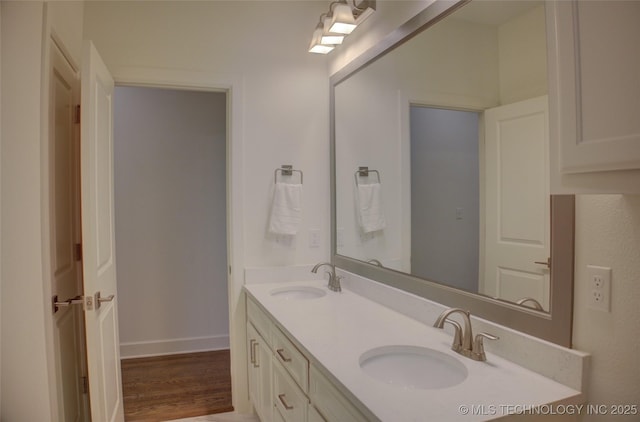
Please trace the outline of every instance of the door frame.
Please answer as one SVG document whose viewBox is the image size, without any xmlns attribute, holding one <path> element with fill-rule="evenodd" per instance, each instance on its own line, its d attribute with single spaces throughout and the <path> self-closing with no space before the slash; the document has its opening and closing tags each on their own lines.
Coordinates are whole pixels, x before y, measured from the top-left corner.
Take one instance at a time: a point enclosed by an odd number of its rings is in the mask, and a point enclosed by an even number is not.
<svg viewBox="0 0 640 422">
<path fill-rule="evenodd" d="M 410 268 L 411 232 L 411 163 L 410 153 L 411 145 L 410 114 L 411 107 L 421 107 L 462 111 L 478 113 L 479 119 L 478 149 L 479 165 L 479 193 L 480 197 L 479 206 L 479 218 L 481 222 L 485 220 L 485 143 L 484 134 L 485 110 L 497 106 L 492 102 L 481 98 L 447 95 L 434 95 L 426 92 L 410 93 L 398 89 L 398 103 L 400 151 L 401 183 L 402 188 L 401 197 L 402 207 L 405 211 L 402 217 L 402 228 L 403 262 L 404 268 Z M 479 243 L 479 286 L 483 285 L 485 251 L 483 242 Z M 484 225 L 480 223 L 480 240 L 485 238 Z"/>
<path fill-rule="evenodd" d="M 229 325 L 232 391 L 232 404 L 235 410 L 241 412 L 249 412 L 251 408 L 248 398 L 248 386 L 246 362 L 246 315 L 242 289 L 244 284 L 244 206 L 243 195 L 244 189 L 243 154 L 243 80 L 241 76 L 179 69 L 167 69 L 143 67 L 122 67 L 111 69 L 116 86 L 128 86 L 226 93 L 226 151 L 227 179 L 226 183 L 227 219 L 227 244 Z"/>
</svg>

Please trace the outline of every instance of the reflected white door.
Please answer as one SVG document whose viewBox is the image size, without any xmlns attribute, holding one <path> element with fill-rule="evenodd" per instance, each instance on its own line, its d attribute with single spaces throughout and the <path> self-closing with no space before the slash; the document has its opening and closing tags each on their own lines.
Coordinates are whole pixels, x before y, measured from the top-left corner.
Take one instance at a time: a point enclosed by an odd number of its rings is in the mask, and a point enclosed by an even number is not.
<svg viewBox="0 0 640 422">
<path fill-rule="evenodd" d="M 484 293 L 491 296 L 513 301 L 528 297 L 536 299 L 548 310 L 549 294 L 549 270 L 546 266 L 535 262 L 546 262 L 550 254 L 550 210 L 548 158 L 548 105 L 547 96 L 537 98 L 495 108 L 485 111 L 485 154 L 486 160 L 485 199 L 485 217 L 486 223 Z"/>
<path fill-rule="evenodd" d="M 78 207 L 79 193 L 79 141 L 78 126 L 75 119 L 75 106 L 79 101 L 79 75 L 55 43 L 50 41 L 51 66 L 50 70 L 49 147 L 49 207 L 52 292 L 59 302 L 65 302 L 72 298 L 82 295 L 81 269 L 75 247 L 80 239 L 80 215 Z M 58 382 L 58 420 L 66 422 L 88 420 L 85 414 L 87 399 L 84 389 L 85 365 L 84 324 L 82 306 L 58 306 L 54 313 L 54 347 L 56 378 Z"/>
<path fill-rule="evenodd" d="M 82 86 L 81 158 L 83 261 L 87 354 L 92 421 L 124 421 L 120 363 L 117 305 L 114 220 L 113 130 L 112 105 L 114 82 L 109 72 L 92 43 L 86 40 L 83 53 Z"/>
</svg>

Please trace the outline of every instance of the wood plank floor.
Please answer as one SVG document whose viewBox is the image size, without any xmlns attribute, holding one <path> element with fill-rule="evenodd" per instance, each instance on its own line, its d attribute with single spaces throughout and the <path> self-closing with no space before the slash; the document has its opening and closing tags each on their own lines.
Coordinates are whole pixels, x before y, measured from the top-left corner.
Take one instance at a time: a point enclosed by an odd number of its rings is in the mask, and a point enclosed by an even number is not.
<svg viewBox="0 0 640 422">
<path fill-rule="evenodd" d="M 194 353 L 122 360 L 122 374 L 125 420 L 132 422 L 155 422 L 232 411 L 231 392 L 230 361 L 229 350 Z"/>
</svg>

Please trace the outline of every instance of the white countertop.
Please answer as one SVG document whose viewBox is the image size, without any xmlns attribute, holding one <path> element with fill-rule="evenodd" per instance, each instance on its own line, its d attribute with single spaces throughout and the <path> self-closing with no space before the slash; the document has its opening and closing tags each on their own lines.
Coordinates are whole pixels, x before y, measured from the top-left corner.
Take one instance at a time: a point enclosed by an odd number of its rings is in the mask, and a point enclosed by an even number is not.
<svg viewBox="0 0 640 422">
<path fill-rule="evenodd" d="M 304 349 L 310 360 L 328 371 L 370 411 L 381 420 L 391 422 L 432 420 L 437 421 L 476 421 L 487 420 L 513 413 L 515 409 L 528 410 L 535 406 L 550 404 L 577 404 L 583 401 L 582 393 L 487 352 L 487 362 L 477 362 L 451 351 L 452 337 L 442 330 L 430 327 L 343 288 L 341 293 L 331 292 L 326 287 L 326 281 L 297 282 L 254 284 L 245 285 L 245 289 Z M 466 366 L 469 375 L 461 384 L 443 389 L 427 390 L 405 389 L 376 380 L 365 373 L 358 364 L 361 354 L 373 348 L 386 345 L 409 345 L 427 347 L 446 353 L 456 358 Z M 271 290 L 294 285 L 314 286 L 328 291 L 325 296 L 313 299 L 286 299 L 270 295 Z M 544 411 L 554 411 L 552 407 Z"/>
</svg>

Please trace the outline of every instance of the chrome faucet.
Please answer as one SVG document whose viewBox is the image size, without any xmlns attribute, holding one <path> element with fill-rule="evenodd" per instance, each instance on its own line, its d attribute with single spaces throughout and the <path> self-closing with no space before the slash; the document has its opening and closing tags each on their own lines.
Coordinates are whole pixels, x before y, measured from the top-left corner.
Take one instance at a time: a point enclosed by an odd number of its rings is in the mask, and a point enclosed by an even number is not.
<svg viewBox="0 0 640 422">
<path fill-rule="evenodd" d="M 480 333 L 473 337 L 472 328 L 469 311 L 458 308 L 451 308 L 442 312 L 435 322 L 433 327 L 442 329 L 445 322 L 452 324 L 455 330 L 454 338 L 451 349 L 456 352 L 471 359 L 479 361 L 486 361 L 486 355 L 484 351 L 483 339 L 497 340 L 499 337 L 486 333 Z M 463 327 L 457 322 L 447 318 L 454 313 L 462 314 Z"/>
<path fill-rule="evenodd" d="M 331 271 L 325 271 L 329 276 L 328 288 L 333 291 L 337 292 L 341 292 L 341 286 L 340 281 L 342 277 L 337 275 L 335 271 L 335 265 L 331 263 L 317 263 L 310 272 L 317 273 L 318 269 L 322 266 L 329 266 L 331 269 Z"/>
</svg>

